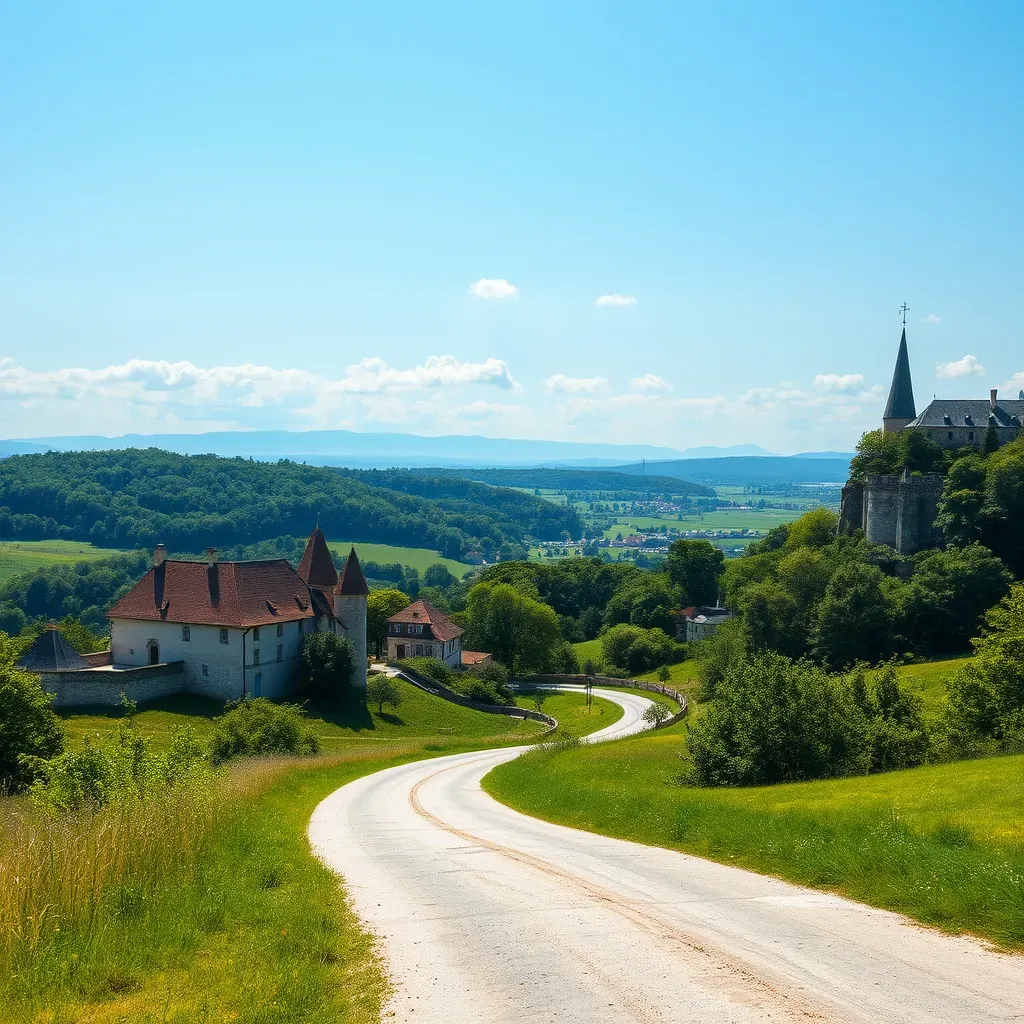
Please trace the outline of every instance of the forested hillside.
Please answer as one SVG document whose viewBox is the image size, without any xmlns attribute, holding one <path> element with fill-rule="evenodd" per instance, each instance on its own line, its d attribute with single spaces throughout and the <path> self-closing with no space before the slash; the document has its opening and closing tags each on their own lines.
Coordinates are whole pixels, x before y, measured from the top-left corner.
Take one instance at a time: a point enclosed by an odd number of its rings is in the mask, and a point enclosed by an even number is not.
<svg viewBox="0 0 1024 1024">
<path fill-rule="evenodd" d="M 599 469 L 533 468 L 492 468 L 488 469 L 417 469 L 412 471 L 416 476 L 460 477 L 502 487 L 550 489 L 578 491 L 609 491 L 632 494 L 670 494 L 674 496 L 714 497 L 715 493 L 711 488 L 672 476 L 656 475 L 637 476 L 633 474 Z"/>
<path fill-rule="evenodd" d="M 155 449 L 14 456 L 0 463 L 0 538 L 40 539 L 58 537 L 89 541 L 99 546 L 148 548 L 160 541 L 177 551 L 199 551 L 210 545 L 225 547 L 287 536 L 306 536 L 318 517 L 325 534 L 365 541 L 431 547 L 454 559 L 473 549 L 514 555 L 525 538 L 556 539 L 565 531 L 579 537 L 582 527 L 576 511 L 514 490 L 495 488 L 459 478 L 434 479 L 400 471 L 359 471 L 211 456 L 183 456 Z"/>
</svg>

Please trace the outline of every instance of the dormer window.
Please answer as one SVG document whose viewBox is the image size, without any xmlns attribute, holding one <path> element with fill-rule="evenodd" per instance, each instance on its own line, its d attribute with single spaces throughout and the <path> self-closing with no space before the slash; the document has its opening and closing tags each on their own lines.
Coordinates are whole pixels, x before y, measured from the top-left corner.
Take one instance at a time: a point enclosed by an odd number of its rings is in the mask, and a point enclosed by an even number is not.
<svg viewBox="0 0 1024 1024">
<path fill-rule="evenodd" d="M 948 415 L 943 415 L 943 424 L 948 426 L 952 426 L 952 418 Z"/>
<path fill-rule="evenodd" d="M 970 426 L 974 426 L 974 422 L 972 416 L 968 414 L 969 415 L 965 415 L 965 425 Z"/>
</svg>

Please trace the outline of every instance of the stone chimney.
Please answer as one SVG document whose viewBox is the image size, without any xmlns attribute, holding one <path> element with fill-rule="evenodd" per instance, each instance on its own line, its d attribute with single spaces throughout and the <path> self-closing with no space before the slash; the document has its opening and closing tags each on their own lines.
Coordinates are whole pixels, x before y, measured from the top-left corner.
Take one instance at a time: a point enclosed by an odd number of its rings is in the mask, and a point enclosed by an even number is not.
<svg viewBox="0 0 1024 1024">
<path fill-rule="evenodd" d="M 997 389 L 990 389 L 990 409 L 995 410 L 997 406 Z"/>
<path fill-rule="evenodd" d="M 216 547 L 208 547 L 205 551 L 205 555 L 206 563 L 211 566 L 217 564 L 218 558 Z"/>
<path fill-rule="evenodd" d="M 153 566 L 156 567 L 160 566 L 167 558 L 167 550 L 164 544 L 160 543 L 155 546 L 153 553 Z"/>
</svg>

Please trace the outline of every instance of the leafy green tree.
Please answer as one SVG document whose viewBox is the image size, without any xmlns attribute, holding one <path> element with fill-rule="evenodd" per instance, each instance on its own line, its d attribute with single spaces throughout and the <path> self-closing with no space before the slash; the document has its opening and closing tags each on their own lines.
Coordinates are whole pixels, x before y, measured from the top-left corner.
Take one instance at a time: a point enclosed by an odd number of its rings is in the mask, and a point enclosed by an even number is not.
<svg viewBox="0 0 1024 1024">
<path fill-rule="evenodd" d="M 830 580 L 816 614 L 816 625 L 811 639 L 815 654 L 824 664 L 833 668 L 845 668 L 859 661 L 874 662 L 891 652 L 898 611 L 892 595 L 897 584 L 886 576 L 876 567 L 855 562 L 849 562 L 839 567 Z"/>
<path fill-rule="evenodd" d="M 984 632 L 973 641 L 975 656 L 956 673 L 951 681 L 949 696 L 951 715 L 954 725 L 976 735 L 1004 740 L 1015 736 L 1024 738 L 1024 584 L 1014 584 L 1008 596 L 986 614 Z"/>
<path fill-rule="evenodd" d="M 525 595 L 509 584 L 479 583 L 470 590 L 467 602 L 467 615 L 473 646 L 491 652 L 496 660 L 506 666 L 513 677 L 518 673 L 542 670 L 549 665 L 561 639 L 556 613 L 551 607 Z"/>
<path fill-rule="evenodd" d="M 351 685 L 355 666 L 355 648 L 351 640 L 326 631 L 320 631 L 308 635 L 305 640 L 299 666 L 300 681 L 304 690 L 318 699 L 337 701 L 345 695 Z"/>
<path fill-rule="evenodd" d="M 673 585 L 678 588 L 688 603 L 695 605 L 713 605 L 717 603 L 719 591 L 719 582 L 724 572 L 725 564 L 724 552 L 706 540 L 692 540 L 680 539 L 670 544 L 664 565 L 664 570 Z"/>
<path fill-rule="evenodd" d="M 33 770 L 21 760 L 23 756 L 34 758 L 51 758 L 60 753 L 64 743 L 64 733 L 62 723 L 52 708 L 53 698 L 43 690 L 38 677 L 15 668 L 13 662 L 14 651 L 8 638 L 0 635 L 0 789 L 15 791 L 22 789 L 32 781 Z"/>
<path fill-rule="evenodd" d="M 664 684 L 671 682 L 671 671 L 668 666 L 663 664 L 660 668 L 658 674 L 659 681 Z"/>
<path fill-rule="evenodd" d="M 836 538 L 838 527 L 838 517 L 835 512 L 825 507 L 820 507 L 808 511 L 790 524 L 785 547 L 790 550 L 801 548 L 821 548 L 832 542 Z"/>
<path fill-rule="evenodd" d="M 606 665 L 613 665 L 633 673 L 643 673 L 669 660 L 678 660 L 682 649 L 663 630 L 655 628 L 649 629 L 627 624 L 619 624 L 606 631 L 602 638 L 602 654 Z"/>
<path fill-rule="evenodd" d="M 458 582 L 456 578 L 443 563 L 438 562 L 430 565 L 425 571 L 422 578 L 424 586 L 434 587 L 444 590 Z"/>
<path fill-rule="evenodd" d="M 382 656 L 386 647 L 387 627 L 387 619 L 396 614 L 410 603 L 406 594 L 396 588 L 386 588 L 371 592 L 367 599 L 367 644 L 372 646 L 378 658 Z"/>
<path fill-rule="evenodd" d="M 908 635 L 930 652 L 950 653 L 968 649 L 970 639 L 977 634 L 985 612 L 1005 597 L 1013 578 L 1003 563 L 986 548 L 977 543 L 961 548 L 928 551 L 917 556 L 914 574 L 902 592 Z"/>
<path fill-rule="evenodd" d="M 643 712 L 642 719 L 654 728 L 657 728 L 671 717 L 671 711 L 668 705 L 662 700 L 654 699 Z"/>
<path fill-rule="evenodd" d="M 383 714 L 384 705 L 397 709 L 403 701 L 403 696 L 399 687 L 393 678 L 383 673 L 379 673 L 371 676 L 367 679 L 366 700 L 367 705 L 377 704 L 378 708 L 378 714 Z"/>
<path fill-rule="evenodd" d="M 751 650 L 756 652 L 773 651 L 793 656 L 800 656 L 804 651 L 807 635 L 800 620 L 796 601 L 779 583 L 769 580 L 748 586 L 743 592 L 739 608 Z"/>
</svg>

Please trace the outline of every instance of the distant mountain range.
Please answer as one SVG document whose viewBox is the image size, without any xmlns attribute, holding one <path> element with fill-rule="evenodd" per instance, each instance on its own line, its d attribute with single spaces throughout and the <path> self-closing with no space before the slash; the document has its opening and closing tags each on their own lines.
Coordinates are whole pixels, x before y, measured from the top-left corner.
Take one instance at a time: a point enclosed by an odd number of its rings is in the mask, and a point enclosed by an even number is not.
<svg viewBox="0 0 1024 1024">
<path fill-rule="evenodd" d="M 704 446 L 681 450 L 653 445 L 628 445 L 493 438 L 471 435 L 448 435 L 432 437 L 400 433 L 365 433 L 342 430 L 312 431 L 230 431 L 195 434 L 130 434 L 117 437 L 91 436 L 58 436 L 0 441 L 0 457 L 52 450 L 81 451 L 155 447 L 181 454 L 214 454 L 226 457 L 240 456 L 265 461 L 284 459 L 318 465 L 331 465 L 355 468 L 424 467 L 521 467 L 525 466 L 608 467 L 636 462 L 669 462 L 764 457 L 781 458 L 756 445 Z M 827 452 L 794 457 L 825 460 L 850 456 Z"/>
<path fill-rule="evenodd" d="M 843 484 L 848 479 L 851 455 L 836 453 L 816 453 L 807 455 L 685 459 L 666 461 L 654 461 L 611 467 L 615 472 L 627 474 L 656 474 L 708 485 L 754 486 L 772 484 Z"/>
</svg>

